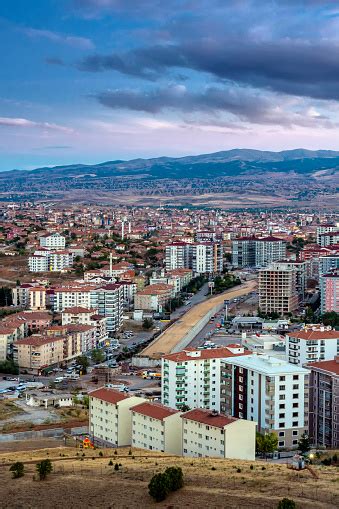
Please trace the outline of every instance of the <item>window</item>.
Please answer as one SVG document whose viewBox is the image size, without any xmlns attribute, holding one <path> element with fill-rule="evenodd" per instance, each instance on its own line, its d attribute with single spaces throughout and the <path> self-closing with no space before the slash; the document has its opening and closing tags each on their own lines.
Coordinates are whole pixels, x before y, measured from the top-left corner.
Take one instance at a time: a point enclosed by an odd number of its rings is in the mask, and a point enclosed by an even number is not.
<svg viewBox="0 0 339 509">
<path fill-rule="evenodd" d="M 279 409 L 285 409 L 285 404 L 279 404 Z"/>
<path fill-rule="evenodd" d="M 285 427 L 285 423 L 284 422 L 280 422 L 282 423 L 279 423 L 279 428 L 284 428 Z"/>
<path fill-rule="evenodd" d="M 298 408 L 299 404 L 297 403 L 293 403 L 293 408 Z"/>
<path fill-rule="evenodd" d="M 293 395 L 293 399 L 298 399 L 299 398 L 299 394 L 298 393 L 294 393 Z"/>
<path fill-rule="evenodd" d="M 280 413 L 279 416 L 279 418 L 285 418 L 285 413 Z"/>
<path fill-rule="evenodd" d="M 279 433 L 279 437 L 284 437 L 285 436 L 285 432 L 284 431 L 280 431 Z"/>
<path fill-rule="evenodd" d="M 285 445 L 285 441 L 279 441 L 278 444 L 279 447 L 284 447 Z"/>
<path fill-rule="evenodd" d="M 298 417 L 298 412 L 293 412 L 292 417 Z"/>
<path fill-rule="evenodd" d="M 299 380 L 299 375 L 293 375 L 293 380 Z"/>
<path fill-rule="evenodd" d="M 298 421 L 293 421 L 292 424 L 293 427 L 298 427 Z"/>
<path fill-rule="evenodd" d="M 279 400 L 285 400 L 285 395 L 281 394 L 279 396 Z"/>
<path fill-rule="evenodd" d="M 299 384 L 293 384 L 293 390 L 298 390 L 299 388 Z"/>
<path fill-rule="evenodd" d="M 280 376 L 279 379 L 279 381 L 285 381 L 285 376 Z"/>
<path fill-rule="evenodd" d="M 292 433 L 293 436 L 297 436 L 298 434 L 298 430 L 293 430 Z"/>
<path fill-rule="evenodd" d="M 281 390 L 281 391 L 285 390 L 286 386 L 285 388 L 285 385 L 281 385 L 279 386 L 279 390 Z"/>
</svg>

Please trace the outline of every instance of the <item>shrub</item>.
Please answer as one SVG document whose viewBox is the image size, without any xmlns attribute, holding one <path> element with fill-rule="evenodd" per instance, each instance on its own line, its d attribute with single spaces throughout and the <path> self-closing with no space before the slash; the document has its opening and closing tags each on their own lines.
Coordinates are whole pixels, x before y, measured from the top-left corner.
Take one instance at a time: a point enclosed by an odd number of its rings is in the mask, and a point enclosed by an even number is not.
<svg viewBox="0 0 339 509">
<path fill-rule="evenodd" d="M 133 450 L 129 449 L 128 455 L 132 455 L 132 451 Z"/>
<path fill-rule="evenodd" d="M 184 484 L 183 477 L 183 473 L 181 468 L 179 467 L 170 467 L 165 470 L 165 475 L 167 475 L 169 480 L 170 490 L 172 491 L 176 491 L 181 488 L 182 488 Z"/>
<path fill-rule="evenodd" d="M 217 470 L 216 469 L 216 467 L 212 466 L 211 469 L 213 471 Z"/>
<path fill-rule="evenodd" d="M 115 449 L 114 454 L 117 455 L 117 450 L 116 451 Z"/>
<path fill-rule="evenodd" d="M 51 461 L 48 459 L 44 459 L 46 460 L 43 460 L 36 465 L 36 467 L 40 480 L 45 480 L 48 474 L 52 472 L 53 469 Z"/>
<path fill-rule="evenodd" d="M 250 465 L 250 470 L 253 470 L 254 468 L 254 466 L 252 465 Z"/>
<path fill-rule="evenodd" d="M 117 462 L 114 466 L 114 470 L 117 471 L 119 470 L 119 465 Z"/>
<path fill-rule="evenodd" d="M 113 466 L 113 462 L 112 459 L 111 459 L 108 464 L 109 466 Z"/>
<path fill-rule="evenodd" d="M 168 495 L 170 491 L 170 483 L 169 476 L 164 473 L 158 473 L 153 476 L 148 486 L 150 496 L 154 498 L 158 502 L 165 500 Z"/>
<path fill-rule="evenodd" d="M 103 452 L 101 451 L 99 451 L 99 456 L 102 457 L 103 457 Z"/>
<path fill-rule="evenodd" d="M 292 500 L 287 498 L 283 498 L 278 504 L 277 509 L 296 509 L 296 503 Z"/>
<path fill-rule="evenodd" d="M 237 473 L 241 473 L 241 469 L 239 467 L 237 470 Z"/>
<path fill-rule="evenodd" d="M 337 463 L 338 459 L 338 458 L 337 454 L 334 454 L 332 458 L 333 462 L 336 463 Z"/>
<path fill-rule="evenodd" d="M 332 459 L 330 458 L 325 458 L 321 463 L 325 466 L 330 466 L 332 462 Z"/>
<path fill-rule="evenodd" d="M 21 462 L 17 462 L 13 464 L 12 464 L 9 470 L 12 472 L 13 472 L 13 478 L 15 479 L 24 476 L 24 464 Z"/>
<path fill-rule="evenodd" d="M 266 470 L 266 466 L 265 468 L 263 465 L 262 470 Z"/>
</svg>

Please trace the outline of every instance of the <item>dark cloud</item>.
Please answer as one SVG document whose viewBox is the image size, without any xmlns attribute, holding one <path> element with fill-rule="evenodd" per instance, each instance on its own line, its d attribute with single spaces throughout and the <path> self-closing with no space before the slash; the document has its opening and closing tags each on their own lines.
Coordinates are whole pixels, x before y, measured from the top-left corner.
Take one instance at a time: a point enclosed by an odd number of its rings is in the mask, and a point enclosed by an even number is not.
<svg viewBox="0 0 339 509">
<path fill-rule="evenodd" d="M 248 88 L 241 88 L 230 84 L 228 87 L 208 87 L 201 92 L 189 91 L 182 85 L 175 85 L 165 88 L 157 88 L 148 92 L 129 90 L 116 90 L 100 93 L 95 97 L 102 105 L 115 109 L 126 109 L 156 114 L 165 110 L 176 110 L 187 115 L 197 113 L 209 116 L 209 121 L 215 125 L 223 125 L 230 123 L 230 117 L 238 121 L 262 124 L 272 124 L 289 126 L 296 125 L 309 126 L 316 125 L 329 128 L 334 126 L 326 117 L 319 115 L 315 116 L 307 112 L 284 111 L 287 100 L 277 99 L 274 95 L 264 96 Z M 225 113 L 228 119 L 221 118 Z"/>
<path fill-rule="evenodd" d="M 120 55 L 103 56 L 97 55 L 86 58 L 81 64 L 81 70 L 94 71 L 116 70 L 127 75 L 155 80 L 163 74 L 168 68 L 178 68 L 208 73 L 219 79 L 235 81 L 257 87 L 265 87 L 269 89 L 294 95 L 311 97 L 321 99 L 339 99 L 339 45 L 322 43 L 312 44 L 307 42 L 286 40 L 282 42 L 275 42 L 255 43 L 251 41 L 220 41 L 197 45 L 178 45 L 157 46 L 143 49 L 139 49 Z"/>
</svg>

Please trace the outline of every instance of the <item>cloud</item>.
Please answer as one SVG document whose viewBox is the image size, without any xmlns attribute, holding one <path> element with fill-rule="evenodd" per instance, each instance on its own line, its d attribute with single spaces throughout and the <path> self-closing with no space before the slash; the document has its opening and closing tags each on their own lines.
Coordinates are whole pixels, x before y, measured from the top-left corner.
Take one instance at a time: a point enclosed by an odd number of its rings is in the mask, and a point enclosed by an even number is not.
<svg viewBox="0 0 339 509">
<path fill-rule="evenodd" d="M 63 66 L 65 66 L 65 62 L 61 59 L 57 57 L 47 57 L 45 60 L 46 63 L 50 65 Z"/>
<path fill-rule="evenodd" d="M 46 30 L 30 28 L 25 28 L 21 30 L 29 37 L 34 38 L 43 38 L 53 42 L 68 45 L 79 49 L 86 50 L 91 50 L 95 47 L 92 41 L 88 38 L 64 34 L 57 32 Z"/>
<path fill-rule="evenodd" d="M 291 101 L 289 97 L 278 97 L 274 94 L 262 95 L 259 90 L 254 90 L 248 87 L 239 87 L 229 82 L 228 86 L 209 86 L 200 91 L 193 91 L 188 89 L 183 85 L 174 85 L 164 88 L 155 88 L 149 91 L 121 90 L 109 90 L 96 95 L 97 100 L 104 106 L 114 109 L 125 109 L 156 114 L 169 110 L 173 110 L 187 115 L 202 114 L 208 116 L 207 125 L 214 124 L 220 127 L 231 125 L 231 120 L 261 124 L 280 125 L 289 126 L 298 125 L 307 127 L 312 126 L 331 128 L 335 125 L 330 119 L 320 113 L 314 108 L 304 107 L 303 102 Z M 193 119 L 192 123 L 205 123 L 200 120 Z M 226 119 L 219 119 L 224 114 L 228 115 Z"/>
<path fill-rule="evenodd" d="M 38 122 L 22 118 L 0 117 L 0 126 L 7 127 L 33 128 L 40 128 L 48 130 L 52 130 L 67 133 L 69 134 L 75 131 L 71 128 L 56 124 L 48 122 Z"/>
</svg>

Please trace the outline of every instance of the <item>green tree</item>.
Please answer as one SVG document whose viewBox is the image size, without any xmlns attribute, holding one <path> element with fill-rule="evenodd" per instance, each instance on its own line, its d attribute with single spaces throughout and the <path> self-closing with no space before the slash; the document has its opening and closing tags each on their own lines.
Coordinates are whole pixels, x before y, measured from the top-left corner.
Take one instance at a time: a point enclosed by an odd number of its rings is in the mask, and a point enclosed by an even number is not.
<svg viewBox="0 0 339 509">
<path fill-rule="evenodd" d="M 84 355 L 82 355 L 77 358 L 77 361 L 80 366 L 81 364 L 81 369 L 84 374 L 88 373 L 87 372 L 87 369 L 89 365 L 89 361 L 87 357 Z"/>
<path fill-rule="evenodd" d="M 330 312 L 324 313 L 321 317 L 321 319 L 324 325 L 329 325 L 333 327 L 333 328 L 338 327 L 339 327 L 339 313 L 334 312 L 336 311 L 332 311 Z"/>
<path fill-rule="evenodd" d="M 283 498 L 278 504 L 277 509 L 296 509 L 296 503 L 292 500 L 287 498 Z"/>
<path fill-rule="evenodd" d="M 103 362 L 105 358 L 105 354 L 104 354 L 103 350 L 99 349 L 93 349 L 91 353 L 91 358 L 92 360 L 95 364 Z"/>
<path fill-rule="evenodd" d="M 48 477 L 46 476 L 51 473 L 53 469 L 53 467 L 51 461 L 48 459 L 44 459 L 46 460 L 43 460 L 36 465 L 36 467 L 39 477 L 40 480 L 44 480 Z"/>
<path fill-rule="evenodd" d="M 152 328 L 154 323 L 152 319 L 148 318 L 145 318 L 142 325 L 143 329 L 148 330 Z"/>
<path fill-rule="evenodd" d="M 298 448 L 303 455 L 307 454 L 311 448 L 309 437 L 307 433 L 305 431 L 301 436 L 299 441 L 298 444 Z"/>
<path fill-rule="evenodd" d="M 183 475 L 182 469 L 179 467 L 170 467 L 165 470 L 165 474 L 168 476 L 170 488 L 171 491 L 176 491 L 181 488 L 182 488 L 184 484 Z"/>
<path fill-rule="evenodd" d="M 182 412 L 186 412 L 190 410 L 190 407 L 186 404 L 185 403 L 180 406 L 180 411 Z"/>
<path fill-rule="evenodd" d="M 267 455 L 267 454 L 272 453 L 277 449 L 278 441 L 277 435 L 274 433 L 267 433 L 263 434 L 257 433 L 256 438 L 256 449 L 258 453 L 263 454 L 266 459 Z"/>
<path fill-rule="evenodd" d="M 153 476 L 148 486 L 150 496 L 154 498 L 158 502 L 165 500 L 168 495 L 170 491 L 170 481 L 168 475 L 164 473 L 158 473 Z"/>
<path fill-rule="evenodd" d="M 9 470 L 12 472 L 13 472 L 13 478 L 15 479 L 24 476 L 24 464 L 21 462 L 17 462 L 13 464 L 12 464 Z"/>
</svg>

